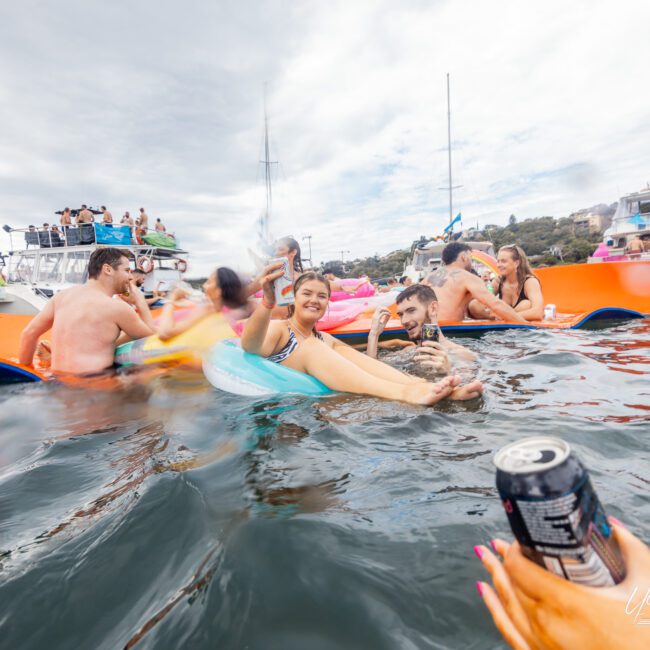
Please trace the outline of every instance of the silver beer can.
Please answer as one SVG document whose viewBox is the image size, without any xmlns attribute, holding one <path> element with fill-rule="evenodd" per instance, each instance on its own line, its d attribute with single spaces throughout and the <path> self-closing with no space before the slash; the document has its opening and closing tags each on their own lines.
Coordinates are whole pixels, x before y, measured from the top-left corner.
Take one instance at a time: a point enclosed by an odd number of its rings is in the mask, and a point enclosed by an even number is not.
<svg viewBox="0 0 650 650">
<path fill-rule="evenodd" d="M 554 320 L 556 317 L 556 305 L 554 304 L 547 304 L 544 309 L 544 320 Z"/>
</svg>

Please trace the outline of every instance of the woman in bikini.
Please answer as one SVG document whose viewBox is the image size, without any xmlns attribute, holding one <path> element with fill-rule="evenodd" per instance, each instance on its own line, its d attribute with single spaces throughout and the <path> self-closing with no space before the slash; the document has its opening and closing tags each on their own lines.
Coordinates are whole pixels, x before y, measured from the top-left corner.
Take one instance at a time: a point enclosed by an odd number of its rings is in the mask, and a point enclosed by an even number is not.
<svg viewBox="0 0 650 650">
<path fill-rule="evenodd" d="M 531 268 L 524 250 L 517 244 L 500 247 L 497 258 L 497 265 L 499 272 L 499 277 L 491 282 L 495 295 L 513 308 L 527 321 L 543 320 L 544 301 L 540 282 L 534 274 Z M 470 313 L 473 318 L 484 319 L 495 319 L 495 315 L 476 300 L 472 300 L 469 306 Z"/>
<path fill-rule="evenodd" d="M 369 395 L 416 404 L 431 405 L 446 397 L 459 400 L 471 399 L 481 394 L 483 385 L 477 380 L 461 387 L 459 376 L 449 376 L 436 384 L 403 373 L 382 362 L 368 357 L 328 334 L 316 331 L 316 325 L 327 309 L 330 293 L 329 282 L 322 276 L 313 272 L 304 273 L 294 282 L 295 304 L 287 319 L 271 321 L 271 313 L 275 306 L 273 281 L 282 275 L 280 263 L 267 266 L 261 279 L 263 298 L 246 325 L 241 338 L 242 347 L 245 351 L 259 355 L 293 369 L 313 376 L 335 391 Z"/>
</svg>

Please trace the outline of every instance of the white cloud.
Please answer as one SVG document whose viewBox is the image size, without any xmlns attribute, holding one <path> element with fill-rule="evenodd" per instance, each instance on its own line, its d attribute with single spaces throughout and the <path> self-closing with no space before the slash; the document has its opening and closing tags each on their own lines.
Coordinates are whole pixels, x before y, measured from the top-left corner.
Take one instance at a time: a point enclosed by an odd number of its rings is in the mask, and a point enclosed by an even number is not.
<svg viewBox="0 0 650 650">
<path fill-rule="evenodd" d="M 3 137 L 0 141 L 0 177 L 2 220 L 15 226 L 52 219 L 53 210 L 83 202 L 104 203 L 116 214 L 144 205 L 176 232 L 193 255 L 192 273 L 204 273 L 219 262 L 243 266 L 264 201 L 261 138 L 263 125 L 262 86 L 267 80 L 273 158 L 281 162 L 274 175 L 274 234 L 313 235 L 314 260 L 328 259 L 347 249 L 353 258 L 406 246 L 420 234 L 437 232 L 447 220 L 447 194 L 437 189 L 447 183 L 445 73 L 451 72 L 454 181 L 464 186 L 456 192 L 454 211 L 462 209 L 466 223 L 503 221 L 513 212 L 520 218 L 550 214 L 560 216 L 598 202 L 611 202 L 646 183 L 650 160 L 647 76 L 650 44 L 645 34 L 650 8 L 646 2 L 471 2 L 464 0 L 441 2 L 238 3 L 230 8 L 203 3 L 116 2 L 108 6 L 64 0 L 53 7 L 19 3 L 2 20 L 0 44 Z"/>
</svg>

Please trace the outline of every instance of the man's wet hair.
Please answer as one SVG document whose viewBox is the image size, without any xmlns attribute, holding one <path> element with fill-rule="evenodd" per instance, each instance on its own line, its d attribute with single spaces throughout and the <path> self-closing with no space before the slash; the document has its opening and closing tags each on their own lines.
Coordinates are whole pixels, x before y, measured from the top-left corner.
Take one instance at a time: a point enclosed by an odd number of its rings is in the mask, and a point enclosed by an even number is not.
<svg viewBox="0 0 650 650">
<path fill-rule="evenodd" d="M 135 274 L 145 276 L 146 274 L 143 270 L 139 268 L 134 268 L 136 269 L 132 269 L 132 274 Z"/>
<path fill-rule="evenodd" d="M 103 267 L 106 263 L 114 269 L 117 269 L 123 257 L 129 261 L 129 254 L 122 250 L 110 247 L 95 250 L 91 255 L 88 264 L 88 277 L 95 280 L 101 273 Z"/>
<path fill-rule="evenodd" d="M 434 290 L 430 286 L 419 284 L 414 284 L 400 292 L 396 299 L 397 304 L 416 296 L 420 303 L 427 306 L 432 302 L 437 302 L 437 297 Z"/>
<path fill-rule="evenodd" d="M 106 206 L 103 206 L 102 204 L 101 209 L 103 210 L 107 210 Z"/>
<path fill-rule="evenodd" d="M 442 252 L 442 260 L 443 264 L 448 265 L 454 263 L 457 259 L 460 254 L 464 252 L 471 252 L 471 247 L 466 244 L 457 242 L 453 242 L 446 245 Z"/>
</svg>

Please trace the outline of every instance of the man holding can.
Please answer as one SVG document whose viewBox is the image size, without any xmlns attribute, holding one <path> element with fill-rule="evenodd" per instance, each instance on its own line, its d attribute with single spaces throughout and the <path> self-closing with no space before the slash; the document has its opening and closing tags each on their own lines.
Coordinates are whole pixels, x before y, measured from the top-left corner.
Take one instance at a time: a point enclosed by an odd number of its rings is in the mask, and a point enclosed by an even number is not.
<svg viewBox="0 0 650 650">
<path fill-rule="evenodd" d="M 451 373 L 450 352 L 465 360 L 475 360 L 475 355 L 470 350 L 449 340 L 442 334 L 437 322 L 438 302 L 434 290 L 427 285 L 417 284 L 406 288 L 396 298 L 398 316 L 408 335 L 411 345 L 420 344 L 413 360 L 422 368 L 445 374 Z M 391 316 L 391 312 L 382 306 L 375 311 L 369 335 L 366 353 L 376 359 L 379 345 L 378 340 Z"/>
</svg>

